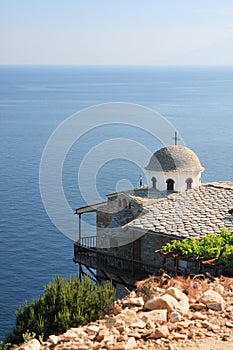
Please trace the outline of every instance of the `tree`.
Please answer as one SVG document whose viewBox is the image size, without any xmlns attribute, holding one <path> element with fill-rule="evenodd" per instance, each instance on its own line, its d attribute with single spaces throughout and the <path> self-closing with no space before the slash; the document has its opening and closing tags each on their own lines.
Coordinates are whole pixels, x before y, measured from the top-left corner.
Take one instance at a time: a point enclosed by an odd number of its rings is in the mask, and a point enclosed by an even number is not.
<svg viewBox="0 0 233 350">
<path fill-rule="evenodd" d="M 36 334 L 37 338 L 41 337 L 45 339 L 50 335 L 63 333 L 71 327 L 76 327 L 96 320 L 100 318 L 115 298 L 115 292 L 110 282 L 106 282 L 105 285 L 95 285 L 87 275 L 80 282 L 80 279 L 72 276 L 67 279 L 57 276 L 44 288 L 44 294 L 33 300 L 31 304 L 27 301 L 16 310 L 16 325 L 11 334 L 7 337 L 6 342 L 13 344 L 19 344 L 23 342 L 23 334 L 27 333 Z"/>
</svg>

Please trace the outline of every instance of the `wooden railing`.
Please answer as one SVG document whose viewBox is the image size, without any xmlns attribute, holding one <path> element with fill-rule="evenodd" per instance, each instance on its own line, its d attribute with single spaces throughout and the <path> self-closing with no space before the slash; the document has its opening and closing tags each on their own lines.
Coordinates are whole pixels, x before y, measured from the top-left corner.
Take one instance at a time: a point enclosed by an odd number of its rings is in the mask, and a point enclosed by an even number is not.
<svg viewBox="0 0 233 350">
<path fill-rule="evenodd" d="M 96 248 L 96 236 L 89 236 L 87 237 L 82 237 L 79 241 L 78 243 L 82 246 L 84 247 L 91 248 Z"/>
<path fill-rule="evenodd" d="M 122 256 L 117 255 L 110 251 L 111 250 L 96 248 L 96 236 L 90 236 L 88 237 L 82 237 L 80 241 L 74 243 L 74 257 L 73 259 L 75 263 L 80 263 L 94 269 L 104 271 L 108 273 L 113 274 L 120 276 L 128 276 L 126 277 L 135 276 L 144 278 L 149 275 L 157 274 L 161 267 L 165 269 L 169 274 L 174 275 L 178 274 L 177 268 L 178 262 L 177 264 L 178 259 L 174 257 L 174 267 L 166 265 L 166 259 L 164 260 L 164 264 L 159 265 L 146 261 L 129 258 Z M 219 273 L 231 277 L 233 276 L 233 270 L 232 268 L 225 271 L 222 270 L 222 266 L 216 265 L 214 264 L 206 266 L 205 262 L 202 262 L 200 271 L 195 273 L 204 273 L 204 271 L 210 271 L 211 275 L 214 267 L 214 275 L 219 275 Z"/>
<path fill-rule="evenodd" d="M 135 275 L 146 276 L 150 274 L 155 274 L 160 269 L 161 265 L 157 265 L 152 263 L 116 255 L 106 250 L 88 247 L 88 244 L 93 241 L 87 237 L 79 242 L 74 242 L 74 262 L 83 264 L 89 267 L 96 269 L 104 270 L 106 272 L 114 274 L 133 276 Z"/>
</svg>

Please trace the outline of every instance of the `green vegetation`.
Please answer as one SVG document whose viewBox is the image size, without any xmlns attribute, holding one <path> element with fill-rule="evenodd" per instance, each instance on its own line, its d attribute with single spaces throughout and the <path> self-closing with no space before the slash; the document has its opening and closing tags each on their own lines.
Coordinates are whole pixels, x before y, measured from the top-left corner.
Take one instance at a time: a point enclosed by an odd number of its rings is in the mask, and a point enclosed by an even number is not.
<svg viewBox="0 0 233 350">
<path fill-rule="evenodd" d="M 229 233 L 226 229 L 222 229 L 218 235 L 210 234 L 206 235 L 204 238 L 200 240 L 192 238 L 190 239 L 177 240 L 173 240 L 162 247 L 163 252 L 170 253 L 176 253 L 188 257 L 199 257 L 205 259 L 205 260 L 217 258 L 227 267 L 233 267 L 233 231 Z"/>
<path fill-rule="evenodd" d="M 12 333 L 6 338 L 6 343 L 17 344 L 22 344 L 29 335 L 32 339 L 35 335 L 37 339 L 45 339 L 52 334 L 61 334 L 71 327 L 76 327 L 96 320 L 100 318 L 115 298 L 115 293 L 109 281 L 103 286 L 94 284 L 89 277 L 85 276 L 80 283 L 80 278 L 71 277 L 67 279 L 57 276 L 45 287 L 43 295 L 33 300 L 31 304 L 27 301 L 20 307 L 16 311 L 16 325 Z"/>
<path fill-rule="evenodd" d="M 12 344 L 8 343 L 3 344 L 2 340 L 1 342 L 0 340 L 0 349 L 3 350 L 14 350 L 12 349 L 16 348 L 16 346 L 12 346 Z"/>
</svg>

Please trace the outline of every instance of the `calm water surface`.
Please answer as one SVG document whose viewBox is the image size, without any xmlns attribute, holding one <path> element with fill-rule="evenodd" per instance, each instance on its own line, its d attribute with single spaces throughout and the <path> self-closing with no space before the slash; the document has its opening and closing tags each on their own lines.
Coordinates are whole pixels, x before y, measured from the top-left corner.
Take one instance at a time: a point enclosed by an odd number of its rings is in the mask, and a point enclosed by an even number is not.
<svg viewBox="0 0 233 350">
<path fill-rule="evenodd" d="M 73 251 L 73 242 L 57 230 L 48 217 L 42 205 L 39 188 L 39 168 L 42 152 L 49 137 L 56 127 L 69 116 L 82 109 L 97 104 L 109 102 L 128 102 L 140 104 L 158 111 L 172 123 L 182 136 L 186 145 L 197 153 L 205 169 L 202 181 L 233 180 L 233 68 L 211 68 L 199 67 L 179 68 L 171 67 L 164 68 L 92 67 L 0 66 L 0 148 L 1 154 L 0 177 L 0 235 L 1 239 L 0 250 L 0 340 L 14 327 L 16 307 L 24 303 L 26 299 L 31 300 L 43 292 L 43 287 L 57 274 L 64 276 L 77 273 L 77 269 L 72 261 Z M 63 183 L 65 194 L 72 208 L 84 205 L 77 187 L 77 159 L 82 157 L 92 146 L 112 137 L 130 137 L 143 143 L 153 151 L 156 145 L 152 140 L 136 129 L 109 128 L 105 130 L 97 131 L 70 151 L 64 164 Z M 116 182 L 124 177 L 137 186 L 140 170 L 129 162 L 119 160 L 110 162 L 101 169 L 97 177 L 97 187 L 102 196 L 116 190 Z"/>
</svg>

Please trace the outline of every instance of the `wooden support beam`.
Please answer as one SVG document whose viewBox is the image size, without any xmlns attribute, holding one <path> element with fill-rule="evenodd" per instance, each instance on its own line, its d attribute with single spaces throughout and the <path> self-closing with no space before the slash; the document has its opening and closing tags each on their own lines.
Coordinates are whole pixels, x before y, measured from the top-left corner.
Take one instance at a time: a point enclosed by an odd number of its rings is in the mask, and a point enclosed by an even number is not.
<svg viewBox="0 0 233 350">
<path fill-rule="evenodd" d="M 97 278 L 97 276 L 86 264 L 85 266 L 88 271 L 89 271 L 92 276 L 94 276 L 95 280 L 100 283 L 100 280 L 98 276 Z"/>
<path fill-rule="evenodd" d="M 81 241 L 81 213 L 78 214 L 79 220 L 79 224 L 78 239 L 79 244 Z"/>
</svg>

